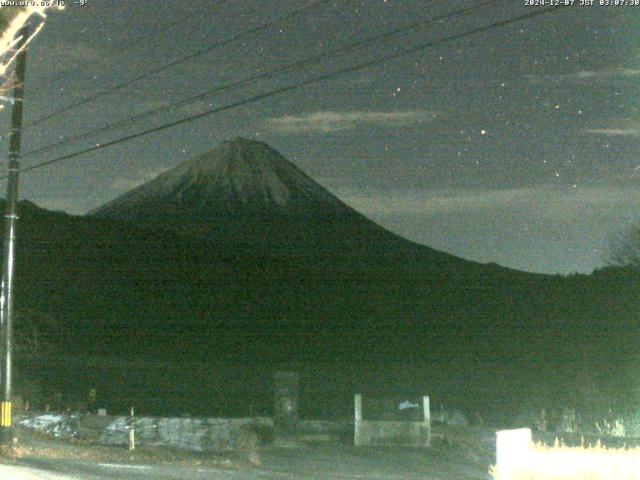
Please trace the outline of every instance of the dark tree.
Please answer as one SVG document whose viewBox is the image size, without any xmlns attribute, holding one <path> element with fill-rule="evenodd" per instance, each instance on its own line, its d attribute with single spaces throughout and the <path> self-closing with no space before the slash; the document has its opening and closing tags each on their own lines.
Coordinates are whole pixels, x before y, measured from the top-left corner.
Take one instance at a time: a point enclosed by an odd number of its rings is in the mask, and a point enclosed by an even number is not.
<svg viewBox="0 0 640 480">
<path fill-rule="evenodd" d="M 640 223 L 636 223 L 619 234 L 613 239 L 609 246 L 608 253 L 605 259 L 606 263 L 610 266 L 619 267 L 631 267 L 640 269 Z"/>
</svg>

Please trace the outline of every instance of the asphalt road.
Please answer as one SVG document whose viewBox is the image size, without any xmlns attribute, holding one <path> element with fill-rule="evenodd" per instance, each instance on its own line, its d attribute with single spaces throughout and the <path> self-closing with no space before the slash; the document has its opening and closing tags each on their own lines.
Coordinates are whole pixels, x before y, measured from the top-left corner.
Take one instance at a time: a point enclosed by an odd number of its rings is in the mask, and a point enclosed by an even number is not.
<svg viewBox="0 0 640 480">
<path fill-rule="evenodd" d="M 201 480 L 236 480 L 247 479 L 278 480 L 295 478 L 285 472 L 272 472 L 264 470 L 244 469 L 242 471 L 234 470 L 158 465 L 129 465 L 113 463 L 97 463 L 68 460 L 21 460 L 13 464 L 0 465 L 0 479 L 7 480 L 123 480 L 139 479 L 144 480 L 182 480 L 186 479 Z"/>
<path fill-rule="evenodd" d="M 144 456 L 138 457 L 139 464 L 122 459 L 122 451 L 109 452 L 95 447 L 87 447 L 57 440 L 23 437 L 21 454 L 15 460 L 10 457 L 0 458 L 0 480 L 186 480 L 242 480 L 486 480 L 490 479 L 489 468 L 495 461 L 495 433 L 490 429 L 467 427 L 457 428 L 447 426 L 447 430 L 434 429 L 431 448 L 425 449 L 394 447 L 356 447 L 348 444 L 333 442 L 300 445 L 296 448 L 263 445 L 259 451 L 260 465 L 256 467 L 240 462 L 211 463 L 197 458 L 154 451 L 147 461 Z"/>
<path fill-rule="evenodd" d="M 185 466 L 177 464 L 147 464 L 137 465 L 118 463 L 102 463 L 95 460 L 40 457 L 36 458 L 24 457 L 10 463 L 0 464 L 0 480 L 113 480 L 117 479 L 166 480 L 211 480 L 215 479 L 232 480 L 420 480 L 484 480 L 490 477 L 488 473 L 489 462 L 484 459 L 470 458 L 457 448 L 441 448 L 426 450 L 414 450 L 373 448 L 366 450 L 333 445 L 312 448 L 290 449 L 266 449 L 262 452 L 263 464 L 258 467 L 243 467 Z"/>
</svg>

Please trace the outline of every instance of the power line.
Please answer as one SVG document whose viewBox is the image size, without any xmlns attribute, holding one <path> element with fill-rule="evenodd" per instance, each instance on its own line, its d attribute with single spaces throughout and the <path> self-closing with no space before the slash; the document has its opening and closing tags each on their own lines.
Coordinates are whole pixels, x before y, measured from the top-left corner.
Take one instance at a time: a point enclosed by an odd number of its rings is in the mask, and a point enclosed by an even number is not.
<svg viewBox="0 0 640 480">
<path fill-rule="evenodd" d="M 144 39 L 168 35 L 172 28 L 186 22 L 187 18 L 181 18 L 156 27 L 156 30 L 139 35 L 128 39 L 127 43 L 110 51 L 110 57 L 123 53 L 135 47 L 139 47 Z M 85 62 L 78 61 L 72 64 L 72 66 L 60 72 L 57 76 L 52 79 L 45 80 L 36 83 L 35 90 L 39 87 L 38 83 L 50 85 L 58 82 L 74 74 L 77 74 L 78 68 L 88 67 L 87 66 L 104 64 L 106 60 L 102 57 L 93 61 Z M 211 7 L 220 6 L 218 5 L 224 3 L 228 0 L 217 0 Z"/>
<path fill-rule="evenodd" d="M 535 11 L 512 18 L 494 23 L 483 27 L 479 27 L 457 34 L 408 48 L 401 51 L 372 60 L 351 66 L 294 84 L 283 87 L 220 107 L 176 120 L 159 126 L 87 148 L 82 150 L 31 166 L 20 170 L 27 171 L 35 169 L 118 144 L 186 123 L 227 110 L 283 93 L 345 74 L 364 69 L 377 64 L 411 54 L 421 50 L 453 41 L 531 18 L 546 14 L 566 7 L 561 5 Z M 7 176 L 0 176 L 1 180 Z"/>
<path fill-rule="evenodd" d="M 304 7 L 296 9 L 287 14 L 276 19 L 238 33 L 225 40 L 200 49 L 190 54 L 171 61 L 153 69 L 138 75 L 118 84 L 104 92 L 92 95 L 48 114 L 26 125 L 24 128 L 29 128 L 40 124 L 60 114 L 76 108 L 102 97 L 106 96 L 144 79 L 180 64 L 189 61 L 213 50 L 229 44 L 241 37 L 259 32 L 268 28 L 274 24 L 285 21 L 299 14 L 315 8 L 330 0 L 317 0 Z"/>
<path fill-rule="evenodd" d="M 364 62 L 297 83 L 280 88 L 220 107 L 176 120 L 147 130 L 142 131 L 101 144 L 96 145 L 76 152 L 20 169 L 20 172 L 26 172 L 109 147 L 118 144 L 183 124 L 224 111 L 307 86 L 311 84 L 318 83 L 345 74 L 364 69 L 391 60 L 395 59 L 429 48 L 440 45 L 522 21 L 550 13 L 567 7 L 564 5 L 559 5 L 527 13 L 510 19 L 504 20 L 439 39 L 418 45 L 372 60 Z M 4 174 L 0 179 L 7 178 Z"/>
<path fill-rule="evenodd" d="M 33 156 L 63 145 L 111 130 L 118 127 L 129 124 L 141 119 L 167 111 L 210 96 L 216 96 L 226 91 L 236 89 L 259 80 L 268 79 L 290 70 L 308 66 L 368 45 L 417 28 L 426 26 L 449 18 L 467 14 L 491 4 L 496 3 L 502 0 L 487 0 L 473 6 L 463 8 L 441 15 L 437 17 L 419 21 L 384 33 L 371 36 L 327 52 L 322 53 L 313 57 L 296 61 L 261 74 L 246 77 L 239 80 L 178 101 L 168 105 L 148 110 L 121 120 L 103 127 L 99 127 L 79 134 L 68 137 L 54 143 L 30 151 L 24 154 L 23 157 Z"/>
</svg>

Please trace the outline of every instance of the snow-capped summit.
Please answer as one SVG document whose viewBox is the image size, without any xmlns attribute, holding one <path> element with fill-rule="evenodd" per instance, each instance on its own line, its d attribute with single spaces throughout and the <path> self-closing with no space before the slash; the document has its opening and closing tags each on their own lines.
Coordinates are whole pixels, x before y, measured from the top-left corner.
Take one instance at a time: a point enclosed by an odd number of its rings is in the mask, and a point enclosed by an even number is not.
<svg viewBox="0 0 640 480">
<path fill-rule="evenodd" d="M 160 175 L 155 179 L 127 193 L 92 212 L 92 215 L 131 220 L 141 220 L 134 212 L 139 209 L 176 207 L 182 206 L 191 210 L 203 208 L 222 210 L 216 213 L 239 213 L 243 210 L 259 211 L 290 212 L 302 213 L 308 209 L 335 210 L 343 213 L 349 208 L 267 144 L 242 138 L 237 138 L 231 141 L 222 142 L 218 147 L 198 157 L 186 161 Z"/>
<path fill-rule="evenodd" d="M 266 248 L 271 251 L 291 251 L 291 246 L 297 251 L 335 249 L 341 238 L 348 238 L 354 229 L 381 229 L 345 204 L 265 143 L 239 138 L 222 143 L 211 151 L 182 163 L 163 173 L 153 180 L 134 189 L 93 211 L 88 215 L 125 221 L 148 227 L 174 230 L 215 240 L 224 244 Z"/>
</svg>

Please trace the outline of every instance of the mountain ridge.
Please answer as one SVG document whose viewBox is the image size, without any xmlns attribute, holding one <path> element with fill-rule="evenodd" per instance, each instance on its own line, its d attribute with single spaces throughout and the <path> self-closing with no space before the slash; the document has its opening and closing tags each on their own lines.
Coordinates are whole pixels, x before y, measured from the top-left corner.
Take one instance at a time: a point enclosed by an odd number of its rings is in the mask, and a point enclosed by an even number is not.
<svg viewBox="0 0 640 480">
<path fill-rule="evenodd" d="M 109 215 L 109 211 L 119 207 L 130 205 L 150 198 L 174 196 L 177 203 L 188 202 L 194 194 L 191 190 L 198 190 L 195 195 L 200 195 L 202 201 L 212 203 L 227 200 L 225 207 L 233 209 L 237 203 L 243 204 L 263 200 L 262 207 L 286 208 L 289 204 L 301 201 L 323 203 L 335 209 L 343 210 L 348 207 L 297 167 L 264 142 L 252 141 L 239 137 L 231 141 L 224 141 L 211 151 L 183 162 L 161 174 L 154 179 L 91 211 L 89 215 Z"/>
<path fill-rule="evenodd" d="M 148 182 L 91 211 L 86 215 L 126 221 L 156 229 L 167 229 L 211 239 L 225 245 L 277 254 L 304 256 L 323 255 L 385 255 L 409 257 L 414 254 L 445 260 L 468 261 L 411 241 L 389 231 L 346 204 L 265 143 L 239 138 L 222 143 L 207 153 L 183 162 Z"/>
</svg>

